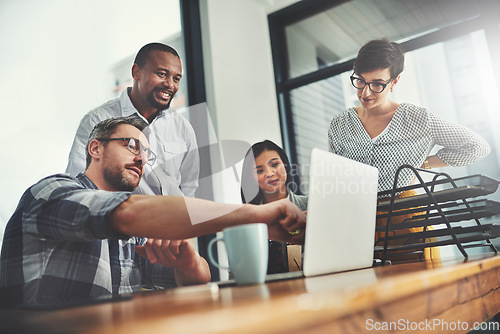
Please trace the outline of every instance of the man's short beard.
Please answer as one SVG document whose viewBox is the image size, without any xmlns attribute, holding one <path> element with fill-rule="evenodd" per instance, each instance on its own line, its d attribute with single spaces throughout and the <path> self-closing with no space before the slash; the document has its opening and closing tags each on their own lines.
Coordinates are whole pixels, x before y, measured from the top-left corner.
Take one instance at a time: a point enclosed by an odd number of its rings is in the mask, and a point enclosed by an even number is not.
<svg viewBox="0 0 500 334">
<path fill-rule="evenodd" d="M 169 101 L 166 105 L 159 103 L 154 97 L 154 91 L 149 94 L 147 99 L 151 106 L 160 111 L 163 111 L 169 109 L 173 98 L 173 96 L 172 95 Z"/>
<path fill-rule="evenodd" d="M 108 169 L 104 169 L 103 172 L 104 177 L 107 183 L 111 185 L 112 187 L 118 191 L 133 191 L 136 189 L 137 185 L 135 186 L 126 180 L 122 173 L 114 173 Z"/>
</svg>

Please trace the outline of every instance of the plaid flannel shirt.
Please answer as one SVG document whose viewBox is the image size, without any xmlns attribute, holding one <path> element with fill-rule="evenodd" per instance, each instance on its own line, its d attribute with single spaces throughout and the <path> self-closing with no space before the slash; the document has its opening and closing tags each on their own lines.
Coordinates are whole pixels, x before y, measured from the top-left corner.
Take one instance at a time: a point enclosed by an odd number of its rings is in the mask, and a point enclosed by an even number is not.
<svg viewBox="0 0 500 334">
<path fill-rule="evenodd" d="M 112 192 L 100 190 L 83 173 L 74 178 L 61 173 L 43 179 L 28 189 L 22 197 L 13 215 L 6 226 L 0 259 L 0 307 L 9 307 L 21 304 L 37 305 L 63 300 L 73 300 L 94 298 L 106 295 L 127 293 L 140 291 L 141 286 L 152 288 L 167 288 L 176 286 L 173 269 L 151 263 L 135 253 L 135 245 L 144 243 L 145 239 L 122 235 L 111 229 L 107 221 L 108 216 L 116 207 L 129 198 L 130 192 Z"/>
</svg>

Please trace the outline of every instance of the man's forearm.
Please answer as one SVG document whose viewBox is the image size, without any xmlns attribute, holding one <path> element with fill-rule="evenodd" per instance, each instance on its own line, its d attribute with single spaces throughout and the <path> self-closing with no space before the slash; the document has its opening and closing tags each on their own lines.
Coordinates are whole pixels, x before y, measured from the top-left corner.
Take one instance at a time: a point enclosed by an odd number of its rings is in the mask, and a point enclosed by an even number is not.
<svg viewBox="0 0 500 334">
<path fill-rule="evenodd" d="M 124 234 L 142 237 L 151 237 L 165 239 L 185 239 L 216 232 L 230 226 L 256 222 L 255 207 L 248 205 L 236 205 L 219 203 L 193 198 L 166 196 L 132 195 L 129 199 L 114 210 L 110 218 L 110 223 L 113 228 Z"/>
</svg>

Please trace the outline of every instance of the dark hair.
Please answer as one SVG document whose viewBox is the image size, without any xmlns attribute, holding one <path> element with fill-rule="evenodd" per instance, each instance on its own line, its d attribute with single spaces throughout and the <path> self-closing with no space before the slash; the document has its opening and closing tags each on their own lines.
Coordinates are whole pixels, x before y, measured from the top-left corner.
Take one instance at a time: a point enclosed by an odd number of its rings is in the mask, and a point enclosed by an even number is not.
<svg viewBox="0 0 500 334">
<path fill-rule="evenodd" d="M 263 200 L 263 194 L 254 175 L 255 166 L 255 159 L 266 150 L 277 152 L 283 163 L 286 171 L 287 177 L 285 184 L 288 190 L 288 185 L 292 182 L 291 169 L 288 157 L 287 156 L 283 149 L 270 140 L 264 140 L 264 141 L 256 143 L 246 152 L 243 164 L 241 182 L 241 197 L 243 203 L 257 204 L 261 204 Z"/>
<path fill-rule="evenodd" d="M 361 47 L 355 60 L 353 67 L 354 73 L 360 75 L 363 73 L 370 72 L 382 68 L 389 68 L 391 75 L 391 79 L 395 79 L 404 69 L 404 51 L 400 44 L 394 42 L 390 42 L 386 39 L 378 39 L 370 41 Z"/>
<path fill-rule="evenodd" d="M 155 43 L 150 43 L 143 46 L 138 52 L 135 58 L 134 63 L 138 65 L 141 68 L 147 63 L 149 56 L 151 52 L 156 50 L 157 51 L 168 52 L 172 54 L 180 59 L 179 55 L 175 49 L 169 46 L 162 43 L 153 42 Z"/>
<path fill-rule="evenodd" d="M 111 134 L 112 136 L 119 125 L 126 124 L 132 125 L 142 131 L 147 127 L 147 123 L 138 116 L 136 115 L 131 116 L 110 118 L 102 121 L 95 125 L 89 136 L 86 147 L 86 169 L 90 165 L 91 157 L 89 151 L 89 145 L 92 140 L 99 138 L 110 138 Z"/>
</svg>

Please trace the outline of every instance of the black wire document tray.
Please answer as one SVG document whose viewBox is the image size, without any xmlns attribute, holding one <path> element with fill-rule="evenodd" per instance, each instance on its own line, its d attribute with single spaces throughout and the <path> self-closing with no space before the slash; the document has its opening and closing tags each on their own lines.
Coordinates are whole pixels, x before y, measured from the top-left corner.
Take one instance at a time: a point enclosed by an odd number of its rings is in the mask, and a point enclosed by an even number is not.
<svg viewBox="0 0 500 334">
<path fill-rule="evenodd" d="M 377 221 L 387 221 L 385 225 L 377 226 L 376 230 L 380 236 L 375 242 L 375 251 L 380 253 L 383 265 L 388 257 L 395 258 L 411 254 L 419 254 L 423 257 L 423 250 L 428 247 L 451 245 L 456 245 L 465 258 L 469 256 L 464 248 L 488 246 L 495 252 L 498 251 L 489 239 L 500 237 L 500 226 L 493 224 L 482 224 L 479 219 L 490 217 L 500 214 L 500 202 L 484 199 L 469 200 L 469 199 L 488 195 L 497 191 L 500 181 L 483 175 L 474 175 L 453 179 L 449 175 L 403 165 L 396 172 L 393 189 L 379 193 L 379 201 L 377 209 Z M 418 182 L 414 185 L 397 188 L 399 172 L 406 168 L 412 170 Z M 421 194 L 398 199 L 397 195 L 412 188 Z M 424 182 L 419 172 L 435 174 L 431 182 Z M 474 226 L 461 227 L 459 222 L 472 221 L 476 222 Z M 390 223 L 397 219 L 398 223 Z"/>
<path fill-rule="evenodd" d="M 453 187 L 449 180 L 442 180 L 434 182 L 428 182 L 424 184 L 429 187 L 440 185 L 446 187 L 446 189 L 435 191 L 432 194 L 435 200 L 439 202 L 455 201 L 455 200 L 471 198 L 488 195 L 496 191 L 500 182 L 484 175 L 474 175 L 460 178 L 454 180 L 456 187 Z M 432 204 L 432 197 L 428 196 L 428 194 L 422 194 L 416 196 L 398 199 L 395 199 L 393 209 L 407 208 L 414 206 L 422 206 Z M 387 210 L 389 207 L 391 198 L 379 202 L 378 210 Z M 378 193 L 379 195 L 390 194 L 390 191 Z M 415 188 L 410 186 L 405 188 Z"/>
<path fill-rule="evenodd" d="M 468 206 L 464 203 L 460 203 L 454 202 L 441 205 L 442 210 L 450 223 L 459 222 L 467 220 L 477 219 L 494 216 L 495 215 L 500 214 L 500 202 L 489 200 L 475 200 L 477 201 L 468 202 Z M 406 211 L 393 212 L 393 216 L 401 215 L 410 212 L 418 210 L 420 214 L 416 214 L 410 218 L 399 224 L 391 225 L 389 230 L 391 231 L 404 228 L 421 227 L 431 225 L 446 224 L 446 219 L 436 210 L 431 210 L 435 207 L 431 206 L 428 214 L 421 214 L 422 208 L 417 208 Z M 387 228 L 384 226 L 380 226 L 376 228 L 376 232 L 382 232 Z M 379 214 L 376 218 L 384 218 L 388 216 L 388 214 Z"/>
<path fill-rule="evenodd" d="M 390 238 L 393 239 L 405 239 L 410 240 L 414 239 L 417 242 L 394 246 L 389 246 L 388 251 L 414 250 L 422 248 L 440 246 L 454 244 L 454 240 L 450 235 L 449 231 L 441 228 L 440 230 L 403 234 Z M 500 225 L 492 224 L 486 224 L 486 225 L 467 227 L 456 227 L 452 229 L 461 243 L 467 243 L 477 241 L 482 241 L 486 238 L 492 239 L 500 237 Z M 418 242 L 420 240 L 424 240 L 430 238 L 436 238 L 440 237 L 438 240 L 433 242 L 423 241 Z M 375 246 L 375 251 L 383 251 L 385 247 L 381 246 Z M 386 238 L 382 237 L 376 243 L 383 243 Z M 476 245 L 480 247 L 485 245 Z"/>
</svg>

